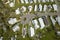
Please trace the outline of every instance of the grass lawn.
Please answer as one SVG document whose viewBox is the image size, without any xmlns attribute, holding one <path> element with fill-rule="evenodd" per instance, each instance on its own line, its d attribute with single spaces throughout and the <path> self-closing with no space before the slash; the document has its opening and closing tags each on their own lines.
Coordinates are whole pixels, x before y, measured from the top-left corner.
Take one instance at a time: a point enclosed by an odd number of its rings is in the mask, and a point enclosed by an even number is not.
<svg viewBox="0 0 60 40">
<path fill-rule="evenodd" d="M 11 28 L 12 28 L 12 27 L 7 30 L 7 32 L 2 32 L 2 29 L 1 31 L 0 29 L 1 32 L 0 32 L 4 38 L 3 40 L 10 40 L 10 37 L 15 35 L 16 34 L 17 34 L 17 38 L 15 39 L 20 40 L 34 40 L 34 37 L 30 38 L 32 37 L 29 37 L 28 33 L 26 36 L 26 38 L 23 38 L 22 35 L 22 27 L 25 27 L 23 26 L 27 27 L 27 31 L 29 27 L 32 26 L 34 25 L 32 25 L 26 24 L 28 25 L 19 24 L 20 28 L 20 30 L 19 31 L 14 33 Z M 50 5 L 55 4 L 55 2 L 51 3 L 52 2 L 47 3 L 49 2 L 44 3 L 40 2 L 42 3 L 35 3 L 37 4 L 33 3 L 31 4 L 27 3 L 29 4 L 22 4 L 17 2 L 19 1 L 16 1 L 15 6 L 16 7 L 10 8 L 9 5 L 5 5 L 7 9 L 8 8 L 11 12 L 13 11 L 14 12 L 9 14 L 12 14 L 12 16 L 7 15 L 6 17 L 10 17 L 8 18 L 12 17 L 16 17 L 18 20 L 20 17 L 20 15 L 16 15 L 15 12 L 15 11 L 17 8 L 21 8 L 23 6 L 29 7 L 27 6 L 31 5 L 33 6 L 33 9 L 31 13 L 35 13 L 34 10 L 34 5 L 42 4 L 44 7 L 44 4 L 48 4 L 46 5 L 52 4 Z M 53 30 L 51 29 L 53 28 L 48 28 L 52 30 L 49 32 L 45 32 L 44 34 L 46 36 L 40 39 L 41 40 L 54 40 L 56 36 L 55 35 L 55 31 Z M 34 32 L 39 33 L 37 32 L 42 32 L 43 34 L 42 30 L 43 32 L 43 30 L 38 29 Z M 49 18 L 50 17 L 47 18 L 49 21 L 51 25 L 51 22 Z M 28 12 L 28 8 L 27 10 L 24 14 Z M 54 10 L 53 8 L 52 12 Z M 57 23 L 56 26 L 58 26 Z M 43 10 L 43 9 L 42 8 L 42 10 Z M 36 11 L 36 13 L 37 13 L 37 12 Z M 50 27 L 51 27 L 51 26 L 50 25 Z"/>
</svg>

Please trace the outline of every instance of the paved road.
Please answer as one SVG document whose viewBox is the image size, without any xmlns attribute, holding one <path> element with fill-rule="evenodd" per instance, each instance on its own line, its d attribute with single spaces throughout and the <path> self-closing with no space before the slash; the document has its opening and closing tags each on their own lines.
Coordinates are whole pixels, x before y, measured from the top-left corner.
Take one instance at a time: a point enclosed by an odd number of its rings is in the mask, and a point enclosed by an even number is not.
<svg viewBox="0 0 60 40">
<path fill-rule="evenodd" d="M 57 3 L 58 9 L 58 13 L 60 13 L 60 6 L 58 1 L 56 0 L 55 1 L 56 5 Z"/>
<path fill-rule="evenodd" d="M 27 14 L 22 16 L 21 21 L 22 24 L 26 24 L 30 22 L 33 18 L 37 16 L 38 17 L 50 15 L 51 16 L 56 15 L 60 15 L 60 14 L 56 13 L 38 13 L 34 14 Z M 26 18 L 25 22 L 24 19 L 24 18 Z"/>
</svg>

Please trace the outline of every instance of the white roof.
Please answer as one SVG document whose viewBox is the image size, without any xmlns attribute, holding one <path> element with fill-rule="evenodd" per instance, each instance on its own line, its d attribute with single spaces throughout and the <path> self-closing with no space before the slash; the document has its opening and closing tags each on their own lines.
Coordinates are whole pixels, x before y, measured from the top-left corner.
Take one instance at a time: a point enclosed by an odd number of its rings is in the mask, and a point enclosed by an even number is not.
<svg viewBox="0 0 60 40">
<path fill-rule="evenodd" d="M 34 10 L 35 11 L 37 11 L 37 5 L 35 5 Z"/>
<path fill-rule="evenodd" d="M 37 3 L 37 0 L 34 0 L 34 3 Z"/>
<path fill-rule="evenodd" d="M 5 33 L 7 29 L 4 25 L 3 28 L 3 29 Z"/>
<path fill-rule="evenodd" d="M 44 5 L 44 10 L 42 11 L 46 11 L 47 9 L 47 5 Z"/>
<path fill-rule="evenodd" d="M 3 40 L 3 37 L 0 37 L 0 40 Z"/>
<path fill-rule="evenodd" d="M 21 7 L 22 12 L 25 12 L 26 11 L 26 7 L 24 6 Z"/>
<path fill-rule="evenodd" d="M 55 4 L 53 4 L 53 7 L 55 11 L 59 10 L 57 9 L 57 5 Z"/>
<path fill-rule="evenodd" d="M 57 34 L 60 35 L 60 31 L 57 31 Z"/>
<path fill-rule="evenodd" d="M 47 0 L 42 0 L 43 3 L 47 2 L 45 1 Z"/>
<path fill-rule="evenodd" d="M 26 32 L 26 28 L 22 28 L 22 34 L 23 38 L 25 38 Z"/>
<path fill-rule="evenodd" d="M 60 34 L 60 31 L 56 32 Z"/>
<path fill-rule="evenodd" d="M 52 8 L 52 6 L 50 5 L 47 6 L 50 8 Z"/>
<path fill-rule="evenodd" d="M 42 0 L 38 0 L 39 4 L 41 1 Z"/>
<path fill-rule="evenodd" d="M 20 14 L 20 11 L 18 7 L 15 11 L 16 14 Z"/>
<path fill-rule="evenodd" d="M 17 38 L 17 35 L 15 35 L 15 38 Z"/>
<path fill-rule="evenodd" d="M 12 1 L 15 3 L 16 1 L 17 0 Z"/>
<path fill-rule="evenodd" d="M 29 0 L 30 3 L 33 3 L 33 0 Z"/>
<path fill-rule="evenodd" d="M 55 18 L 57 19 L 56 20 L 60 26 L 60 16 L 59 16 Z"/>
<path fill-rule="evenodd" d="M 42 5 L 40 3 L 39 6 L 40 11 L 42 11 Z"/>
<path fill-rule="evenodd" d="M 49 0 L 45 0 L 48 2 L 49 2 Z"/>
<path fill-rule="evenodd" d="M 20 29 L 18 25 L 16 25 L 12 28 L 14 32 L 19 31 L 19 29 Z"/>
<path fill-rule="evenodd" d="M 11 37 L 11 40 L 16 40 L 16 38 L 15 37 Z"/>
<path fill-rule="evenodd" d="M 35 34 L 34 29 L 35 28 L 30 27 L 30 34 L 32 38 Z"/>
<path fill-rule="evenodd" d="M 11 40 L 14 40 L 13 36 L 12 38 L 11 36 Z"/>
<path fill-rule="evenodd" d="M 38 19 L 40 24 L 42 30 L 45 26 L 45 25 L 42 18 L 40 18 Z"/>
<path fill-rule="evenodd" d="M 24 4 L 24 0 L 20 0 L 22 4 L 23 2 Z"/>
<path fill-rule="evenodd" d="M 38 24 L 37 20 L 36 19 L 31 22 L 34 24 Z"/>
<path fill-rule="evenodd" d="M 48 6 L 48 11 L 51 11 L 52 7 L 52 5 L 48 5 L 47 8 Z"/>
<path fill-rule="evenodd" d="M 26 5 L 28 2 L 28 0 L 25 0 Z"/>
<path fill-rule="evenodd" d="M 29 12 L 31 12 L 33 7 L 32 6 L 28 6 Z"/>
<path fill-rule="evenodd" d="M 9 4 L 10 7 L 14 7 L 14 2 L 12 2 L 10 3 Z"/>
<path fill-rule="evenodd" d="M 37 20 L 33 20 L 32 22 L 34 25 L 35 29 L 38 29 L 39 28 L 38 21 Z"/>
<path fill-rule="evenodd" d="M 52 2 L 54 2 L 54 0 L 49 0 Z"/>
<path fill-rule="evenodd" d="M 11 19 L 7 22 L 10 24 L 14 24 L 18 21 L 17 20 L 16 18 L 9 18 Z"/>
<path fill-rule="evenodd" d="M 50 16 L 51 22 L 52 20 L 52 22 L 54 26 L 56 22 L 55 18 L 54 20 L 52 16 Z"/>
</svg>

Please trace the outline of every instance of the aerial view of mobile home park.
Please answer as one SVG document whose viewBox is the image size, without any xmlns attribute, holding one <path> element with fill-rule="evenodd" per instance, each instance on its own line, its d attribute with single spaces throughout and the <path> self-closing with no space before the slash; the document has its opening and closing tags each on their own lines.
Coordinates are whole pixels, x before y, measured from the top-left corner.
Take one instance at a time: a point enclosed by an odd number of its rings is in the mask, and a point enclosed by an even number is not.
<svg viewBox="0 0 60 40">
<path fill-rule="evenodd" d="M 0 40 L 60 40 L 60 0 L 0 0 Z"/>
</svg>

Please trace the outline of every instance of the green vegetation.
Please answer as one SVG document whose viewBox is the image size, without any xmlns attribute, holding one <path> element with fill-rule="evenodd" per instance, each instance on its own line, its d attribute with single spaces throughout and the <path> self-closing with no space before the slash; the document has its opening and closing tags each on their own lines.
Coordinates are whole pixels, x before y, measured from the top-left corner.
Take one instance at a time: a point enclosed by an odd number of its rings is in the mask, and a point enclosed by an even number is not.
<svg viewBox="0 0 60 40">
<path fill-rule="evenodd" d="M 17 24 L 19 25 L 20 28 L 20 30 L 16 32 L 13 32 L 12 28 L 15 24 L 13 25 L 8 24 L 8 22 L 7 22 L 9 18 L 17 18 L 19 20 L 21 15 L 17 15 L 15 14 L 15 11 L 18 7 L 21 8 L 22 6 L 25 6 L 28 7 L 29 5 L 32 5 L 34 7 L 34 5 L 42 4 L 44 6 L 44 4 L 47 4 L 48 6 L 50 4 L 52 5 L 52 4 L 55 4 L 55 2 L 50 2 L 48 3 L 47 1 L 46 3 L 42 3 L 42 2 L 41 3 L 36 3 L 36 4 L 35 3 L 32 3 L 32 4 L 20 4 L 20 3 L 18 3 L 18 1 L 16 1 L 16 3 L 15 3 L 15 7 L 12 8 L 10 8 L 8 4 L 6 5 L 0 0 L 0 23 L 2 24 L 0 25 L 0 37 L 3 36 L 3 40 L 10 40 L 11 37 L 14 37 L 15 35 L 17 35 L 17 38 L 16 38 L 17 40 L 34 40 L 34 39 L 37 40 L 37 39 L 40 39 L 40 40 L 57 40 L 57 39 L 55 39 L 56 38 L 55 31 L 53 30 L 53 27 L 52 27 L 53 26 L 49 17 L 47 18 L 49 21 L 50 25 L 42 30 L 40 28 L 36 30 L 35 30 L 35 34 L 39 35 L 39 36 L 36 38 L 36 35 L 34 37 L 30 37 L 28 33 L 26 34 L 26 37 L 24 38 L 22 37 L 22 29 L 23 27 L 27 27 L 27 33 L 30 26 L 34 27 L 34 25 L 31 22 L 30 24 L 26 24 L 26 25 L 21 24 L 20 21 L 16 23 Z M 58 23 L 56 23 L 56 28 L 59 28 L 60 31 L 60 26 L 58 25 Z M 6 32 L 3 30 L 3 27 L 6 27 Z M 34 8 L 33 9 L 31 13 L 37 13 L 37 12 L 34 12 Z M 42 38 L 41 39 L 39 34 L 41 34 Z M 54 9 L 51 10 L 52 13 L 54 11 Z M 28 8 L 27 11 L 23 15 L 28 12 Z M 36 17 L 36 20 L 38 17 Z M 26 20 L 26 18 L 24 20 Z M 43 9 L 42 9 L 43 10 Z M 34 18 L 35 19 L 35 18 Z M 44 36 L 45 35 L 45 36 Z M 58 40 L 59 40 L 59 39 Z"/>
</svg>

